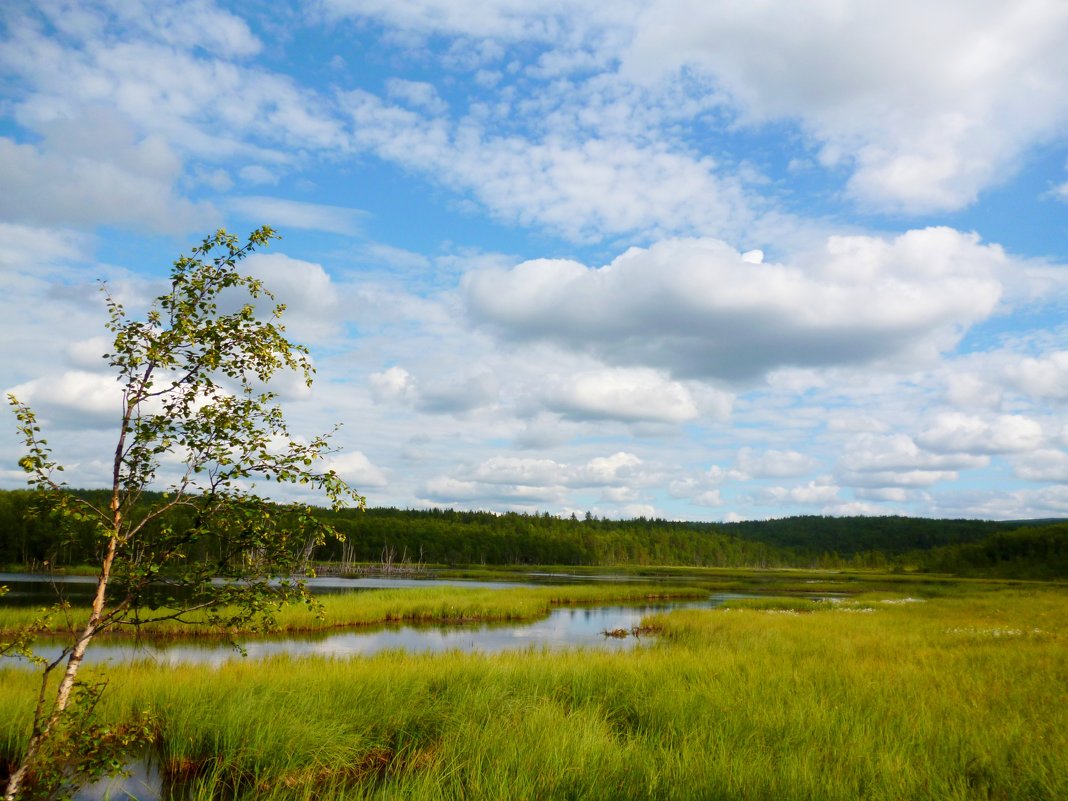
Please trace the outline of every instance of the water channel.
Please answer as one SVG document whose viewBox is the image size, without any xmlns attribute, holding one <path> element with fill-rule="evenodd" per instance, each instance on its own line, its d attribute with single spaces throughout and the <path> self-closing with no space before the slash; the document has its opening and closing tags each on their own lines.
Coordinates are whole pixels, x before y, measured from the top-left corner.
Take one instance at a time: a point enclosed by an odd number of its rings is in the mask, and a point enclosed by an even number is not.
<svg viewBox="0 0 1068 801">
<path fill-rule="evenodd" d="M 539 620 L 519 622 L 368 626 L 312 635 L 292 636 L 279 635 L 241 640 L 245 656 L 223 641 L 205 639 L 169 641 L 118 639 L 97 640 L 87 654 L 86 662 L 122 662 L 143 660 L 171 666 L 184 664 L 217 666 L 234 659 L 256 659 L 279 655 L 348 658 L 392 650 L 429 653 L 453 650 L 490 653 L 526 649 L 596 648 L 611 650 L 631 649 L 649 638 L 607 636 L 603 633 L 618 630 L 631 631 L 648 614 L 681 608 L 710 608 L 735 595 L 713 594 L 701 600 L 556 608 Z M 428 579 L 361 578 L 354 579 L 322 578 L 309 582 L 316 595 L 413 586 L 453 586 L 495 588 L 531 586 L 588 578 L 538 575 L 532 580 L 510 581 L 480 581 Z M 0 582 L 12 590 L 3 602 L 43 604 L 55 599 L 57 590 L 72 601 L 86 599 L 95 581 L 92 577 L 65 577 L 63 582 L 54 586 L 44 577 L 0 573 Z M 60 653 L 60 646 L 42 642 L 37 649 L 41 655 L 52 659 Z"/>
</svg>

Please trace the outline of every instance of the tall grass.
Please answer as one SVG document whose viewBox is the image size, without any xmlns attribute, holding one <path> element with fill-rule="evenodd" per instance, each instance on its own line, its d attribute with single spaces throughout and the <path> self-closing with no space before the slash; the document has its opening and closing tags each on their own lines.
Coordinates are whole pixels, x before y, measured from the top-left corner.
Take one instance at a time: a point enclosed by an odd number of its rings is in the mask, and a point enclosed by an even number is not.
<svg viewBox="0 0 1068 801">
<path fill-rule="evenodd" d="M 916 602 L 872 596 L 863 603 L 875 611 L 853 614 L 826 604 L 811 613 L 779 614 L 775 607 L 679 611 L 655 617 L 664 632 L 656 644 L 625 653 L 581 651 L 422 655 L 391 653 L 351 660 L 282 658 L 175 671 L 144 664 L 115 668 L 100 714 L 118 720 L 146 707 L 158 714 L 162 765 L 196 798 L 635 799 L 842 799 L 1068 799 L 1068 593 L 1051 591 L 1004 591 Z M 21 671 L 0 672 L 0 756 L 18 752 L 33 695 L 31 679 Z"/>
</svg>

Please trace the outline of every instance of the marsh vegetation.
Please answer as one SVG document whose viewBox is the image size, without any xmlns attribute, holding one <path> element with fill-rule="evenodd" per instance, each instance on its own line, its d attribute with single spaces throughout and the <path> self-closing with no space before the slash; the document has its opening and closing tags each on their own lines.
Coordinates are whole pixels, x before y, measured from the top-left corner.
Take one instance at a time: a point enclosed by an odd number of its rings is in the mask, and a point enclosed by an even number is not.
<svg viewBox="0 0 1068 801">
<path fill-rule="evenodd" d="M 113 666 L 96 715 L 117 727 L 148 712 L 152 727 L 151 757 L 163 779 L 162 794 L 185 798 L 399 798 L 1048 799 L 1068 798 L 1068 647 L 1068 588 L 1047 584 L 916 580 L 879 574 L 751 573 L 750 589 L 764 590 L 764 597 L 735 599 L 716 609 L 681 610 L 648 616 L 643 623 L 658 632 L 627 652 L 588 650 L 418 654 L 396 651 L 355 659 L 312 657 L 232 660 L 216 667 L 175 669 L 148 662 Z M 389 615 L 543 614 L 553 601 L 588 602 L 620 592 L 648 593 L 648 585 L 601 585 L 468 591 L 440 587 L 417 603 L 420 590 L 377 591 L 325 598 L 328 625 L 342 626 Z M 10 764 L 22 748 L 33 695 L 33 678 L 10 666 L 0 671 L 0 758 Z M 743 572 L 688 571 L 679 593 L 746 584 Z"/>
</svg>

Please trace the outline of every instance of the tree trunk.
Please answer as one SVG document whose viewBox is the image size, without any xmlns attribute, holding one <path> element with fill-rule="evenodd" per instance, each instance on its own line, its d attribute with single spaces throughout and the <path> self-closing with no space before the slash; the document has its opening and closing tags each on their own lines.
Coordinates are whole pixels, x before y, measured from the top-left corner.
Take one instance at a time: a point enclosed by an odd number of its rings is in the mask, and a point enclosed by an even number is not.
<svg viewBox="0 0 1068 801">
<path fill-rule="evenodd" d="M 74 684 L 88 646 L 97 632 L 102 615 L 106 598 L 106 591 L 118 539 L 113 536 L 109 541 L 107 550 L 94 596 L 90 617 L 82 630 L 68 659 L 65 671 L 58 687 L 51 713 L 42 726 L 40 719 L 41 709 L 35 717 L 34 729 L 25 754 L 17 770 L 10 776 L 5 792 L 4 801 L 15 801 L 27 773 L 43 744 L 67 707 Z M 42 682 L 47 682 L 47 672 L 42 678 Z"/>
</svg>

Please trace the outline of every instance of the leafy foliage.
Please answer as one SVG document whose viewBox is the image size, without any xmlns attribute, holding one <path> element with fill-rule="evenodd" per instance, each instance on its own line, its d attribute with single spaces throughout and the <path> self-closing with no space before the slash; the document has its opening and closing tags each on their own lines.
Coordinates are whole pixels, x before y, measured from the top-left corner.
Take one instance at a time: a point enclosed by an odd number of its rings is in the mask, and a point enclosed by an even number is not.
<svg viewBox="0 0 1068 801">
<path fill-rule="evenodd" d="M 143 319 L 132 319 L 121 302 L 103 286 L 113 344 L 106 361 L 116 374 L 122 400 L 109 479 L 110 491 L 100 494 L 73 493 L 58 477 L 64 467 L 55 459 L 32 408 L 9 396 L 26 450 L 19 462 L 33 490 L 32 521 L 51 528 L 58 548 L 76 548 L 100 568 L 90 617 L 75 628 L 60 658 L 43 666 L 41 695 L 25 760 L 8 784 L 7 798 L 15 797 L 25 776 L 39 776 L 57 742 L 72 742 L 70 772 L 103 756 L 87 750 L 88 744 L 64 734 L 75 678 L 86 649 L 96 635 L 114 626 L 135 626 L 149 620 L 182 619 L 194 610 L 217 626 L 269 627 L 280 604 L 312 600 L 299 577 L 306 571 L 308 552 L 336 533 L 304 503 L 275 504 L 257 489 L 260 483 L 305 485 L 325 497 L 334 510 L 349 504 L 362 508 L 364 500 L 333 472 L 314 469 L 330 448 L 328 435 L 305 441 L 290 435 L 270 379 L 283 371 L 295 372 L 310 386 L 314 372 L 306 348 L 288 341 L 281 319 L 284 309 L 260 281 L 239 271 L 238 262 L 276 236 L 270 228 L 255 230 L 244 243 L 222 230 L 215 233 L 173 264 L 169 291 L 157 298 Z M 53 702 L 45 703 L 48 674 L 62 663 L 66 665 Z M 26 640 L 18 638 L 0 651 L 25 652 Z M 150 486 L 167 485 L 163 494 L 147 494 Z M 265 302 L 271 306 L 264 317 L 257 307 Z"/>
</svg>

